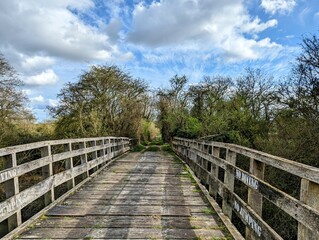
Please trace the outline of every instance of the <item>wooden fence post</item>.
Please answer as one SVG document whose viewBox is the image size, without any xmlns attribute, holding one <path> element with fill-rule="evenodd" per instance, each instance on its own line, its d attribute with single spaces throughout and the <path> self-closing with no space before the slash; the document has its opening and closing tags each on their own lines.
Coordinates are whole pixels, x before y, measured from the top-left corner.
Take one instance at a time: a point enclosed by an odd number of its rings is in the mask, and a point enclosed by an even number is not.
<svg viewBox="0 0 319 240">
<path fill-rule="evenodd" d="M 230 201 L 229 197 L 231 196 L 225 196 L 224 194 L 223 198 L 222 207 L 223 212 L 229 217 L 227 218 L 231 219 L 232 217 L 232 211 L 233 207 L 231 203 L 230 205 Z M 225 171 L 224 178 L 224 183 L 228 189 L 232 192 L 234 191 L 234 181 L 235 177 L 234 174 L 229 172 Z M 226 161 L 234 165 L 236 164 L 236 153 L 231 151 L 227 149 L 226 156 Z"/>
<path fill-rule="evenodd" d="M 103 155 L 106 157 L 108 157 L 109 150 L 108 152 L 109 139 L 105 138 L 103 141 L 104 145 L 103 151 Z"/>
<path fill-rule="evenodd" d="M 260 193 L 253 189 L 249 188 L 248 191 L 248 205 L 260 216 L 262 216 L 263 196 Z M 264 179 L 265 164 L 264 163 L 259 161 L 252 158 L 250 160 L 250 170 L 249 172 L 253 175 L 262 180 Z M 250 229 L 246 227 L 246 239 L 258 239 L 260 238 L 256 237 Z"/>
<path fill-rule="evenodd" d="M 216 180 L 217 182 L 218 176 L 219 168 L 216 164 L 212 163 L 211 166 L 211 174 L 212 178 Z M 217 190 L 217 186 L 218 185 L 214 186 L 210 184 L 209 187 L 209 192 L 211 196 L 215 199 L 217 198 L 217 194 L 218 188 Z M 212 145 L 212 152 L 213 156 L 219 158 L 220 152 L 220 148 Z"/>
<path fill-rule="evenodd" d="M 319 210 L 319 184 L 313 182 L 305 179 L 301 179 L 300 196 L 300 200 L 309 206 L 317 210 Z M 298 240 L 303 240 L 305 239 L 310 240 L 316 240 L 319 238 L 313 235 L 311 231 L 311 230 L 299 223 L 298 226 Z"/>
<path fill-rule="evenodd" d="M 97 152 L 98 151 L 94 151 L 92 154 L 92 160 L 96 160 L 98 155 Z M 98 165 L 92 169 L 94 173 L 95 172 L 98 170 Z M 93 141 L 93 146 L 91 147 L 93 147 L 97 146 L 97 142 L 95 141 Z"/>
<path fill-rule="evenodd" d="M 5 182 L 5 188 L 6 198 L 9 198 L 19 193 L 19 184 L 18 177 L 14 177 L 14 178 Z M 22 221 L 21 213 L 21 209 L 20 208 L 17 212 L 8 218 L 8 231 L 11 231 L 20 225 L 21 225 Z M 16 153 L 12 153 L 14 154 L 11 154 L 11 159 L 8 158 L 6 161 L 6 168 L 13 168 L 17 166 L 17 164 Z"/>
<path fill-rule="evenodd" d="M 73 159 L 72 157 L 65 160 L 65 167 L 66 171 L 68 169 L 73 169 Z M 68 190 L 72 189 L 75 185 L 75 180 L 73 176 L 72 179 L 67 182 L 67 188 Z M 70 143 L 69 142 L 65 148 L 65 151 L 72 151 L 72 144 Z"/>
<path fill-rule="evenodd" d="M 86 169 L 87 169 L 85 174 L 85 178 L 87 178 L 89 175 L 88 167 L 87 162 L 87 154 L 85 153 L 82 155 L 81 156 L 81 165 L 84 164 L 86 164 Z M 80 148 L 84 150 L 85 151 L 86 149 L 86 143 L 85 141 L 80 143 Z"/>
<path fill-rule="evenodd" d="M 42 168 L 42 179 L 45 179 L 51 176 L 53 176 L 53 172 L 52 157 L 51 160 L 49 164 L 43 167 Z M 47 206 L 55 200 L 54 191 L 54 187 L 52 187 L 51 190 L 44 195 L 45 201 L 45 206 Z M 41 157 L 51 156 L 51 146 L 49 145 L 41 148 Z"/>
</svg>

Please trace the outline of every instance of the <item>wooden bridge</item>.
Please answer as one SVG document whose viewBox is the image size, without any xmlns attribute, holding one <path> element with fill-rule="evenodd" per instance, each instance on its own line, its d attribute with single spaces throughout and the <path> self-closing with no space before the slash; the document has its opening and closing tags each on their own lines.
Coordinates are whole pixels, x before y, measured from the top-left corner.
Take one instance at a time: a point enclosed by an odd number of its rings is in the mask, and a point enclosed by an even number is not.
<svg viewBox="0 0 319 240">
<path fill-rule="evenodd" d="M 319 169 L 236 145 L 214 142 L 206 142 L 175 138 L 172 145 L 175 152 L 180 158 L 164 151 L 137 153 L 128 152 L 130 148 L 128 138 L 96 138 L 49 141 L 11 147 L 0 149 L 0 188 L 4 194 L 0 195 L 0 233 L 3 239 L 245 239 L 287 239 L 277 233 L 277 229 L 263 218 L 264 204 L 269 203 L 295 221 L 299 239 L 319 239 Z M 300 197 L 285 192 L 265 177 L 270 168 L 285 172 L 295 177 L 300 184 Z"/>
</svg>

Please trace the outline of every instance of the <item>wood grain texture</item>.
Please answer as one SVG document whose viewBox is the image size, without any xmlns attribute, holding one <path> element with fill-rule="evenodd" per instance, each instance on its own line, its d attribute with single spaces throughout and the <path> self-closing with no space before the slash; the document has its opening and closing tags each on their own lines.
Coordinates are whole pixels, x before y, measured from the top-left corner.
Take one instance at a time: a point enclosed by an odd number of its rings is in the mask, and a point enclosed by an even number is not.
<svg viewBox="0 0 319 240">
<path fill-rule="evenodd" d="M 299 222 L 299 239 L 309 239 L 309 235 L 315 239 L 319 239 L 319 203 L 318 199 L 319 187 L 319 169 L 314 167 L 289 160 L 244 147 L 232 144 L 216 142 L 201 142 L 194 140 L 175 138 L 173 142 L 173 149 L 186 162 L 203 184 L 211 191 L 214 197 L 217 193 L 222 199 L 223 205 L 231 206 L 233 208 L 223 208 L 223 212 L 229 216 L 231 211 L 235 213 L 247 227 L 247 239 L 282 239 L 286 236 L 279 236 L 264 220 L 262 216 L 262 199 L 265 198 Z M 265 181 L 263 177 L 266 164 L 289 173 L 301 179 L 301 183 L 300 200 L 293 197 Z M 244 156 L 250 160 L 250 168 L 249 173 L 235 165 L 235 161 L 229 161 L 228 152 L 233 152 Z M 240 181 L 248 187 L 248 201 L 241 199 L 234 191 L 234 178 Z M 224 178 L 222 181 L 215 173 L 216 168 L 222 169 Z M 220 150 L 226 151 L 226 158 L 220 154 Z M 213 151 L 207 151 L 210 145 Z"/>
<path fill-rule="evenodd" d="M 40 220 L 16 239 L 151 239 L 220 239 L 225 238 L 227 232 L 208 203 L 203 200 L 200 192 L 181 163 L 176 161 L 172 156 L 162 152 L 145 152 L 144 154 L 136 153 L 131 153 L 119 159 L 111 166 L 105 169 L 91 181 L 86 184 L 78 191 L 63 202 L 47 212 L 45 217 Z"/>
</svg>

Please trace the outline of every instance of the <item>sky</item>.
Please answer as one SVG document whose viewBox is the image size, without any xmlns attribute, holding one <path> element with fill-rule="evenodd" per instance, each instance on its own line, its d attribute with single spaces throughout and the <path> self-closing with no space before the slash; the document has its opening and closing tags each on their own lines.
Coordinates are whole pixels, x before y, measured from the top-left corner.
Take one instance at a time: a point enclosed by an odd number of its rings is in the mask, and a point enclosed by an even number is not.
<svg viewBox="0 0 319 240">
<path fill-rule="evenodd" d="M 50 119 L 46 106 L 56 106 L 58 102 L 57 95 L 66 83 L 78 81 L 79 76 L 93 65 L 116 65 L 136 78 L 144 79 L 153 89 L 167 87 L 170 79 L 176 74 L 188 76 L 190 84 L 198 83 L 205 76 L 223 75 L 233 77 L 243 74 L 245 67 L 260 68 L 276 77 L 287 75 L 295 58 L 300 52 L 300 45 L 303 37 L 319 33 L 319 0 L 45 0 L 0 0 L 0 51 L 17 72 L 24 83 L 23 90 L 30 100 L 28 106 L 40 122 Z"/>
</svg>

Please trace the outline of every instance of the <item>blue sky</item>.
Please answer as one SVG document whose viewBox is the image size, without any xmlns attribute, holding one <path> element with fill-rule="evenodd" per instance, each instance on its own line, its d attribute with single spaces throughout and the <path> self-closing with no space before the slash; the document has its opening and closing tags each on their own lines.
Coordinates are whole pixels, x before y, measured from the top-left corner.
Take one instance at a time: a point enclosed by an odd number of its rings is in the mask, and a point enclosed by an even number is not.
<svg viewBox="0 0 319 240">
<path fill-rule="evenodd" d="M 75 82 L 81 73 L 95 64 L 116 64 L 135 77 L 144 79 L 153 88 L 163 87 L 167 86 L 170 78 L 177 74 L 185 74 L 191 83 L 196 83 L 206 75 L 225 75 L 235 77 L 243 73 L 245 67 L 262 68 L 266 72 L 278 77 L 287 75 L 293 61 L 300 51 L 301 38 L 310 34 L 319 34 L 319 0 L 143 0 L 30 0 L 26 1 L 16 0 L 1 0 L 0 5 L 0 50 L 17 71 L 25 84 L 23 90 L 30 100 L 29 105 L 39 122 L 50 118 L 45 106 L 58 104 L 57 95 L 66 82 Z"/>
</svg>

